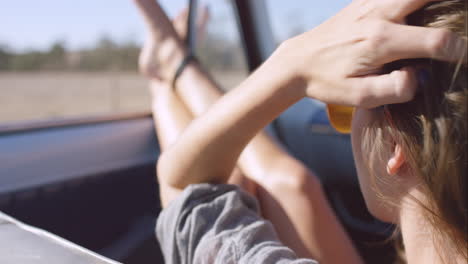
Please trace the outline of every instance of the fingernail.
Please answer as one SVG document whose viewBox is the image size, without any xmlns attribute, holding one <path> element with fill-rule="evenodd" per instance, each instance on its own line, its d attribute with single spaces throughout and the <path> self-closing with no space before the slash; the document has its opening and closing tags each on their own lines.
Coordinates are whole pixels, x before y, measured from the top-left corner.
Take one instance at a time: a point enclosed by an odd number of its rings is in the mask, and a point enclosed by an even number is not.
<svg viewBox="0 0 468 264">
<path fill-rule="evenodd" d="M 426 69 L 420 69 L 417 74 L 419 85 L 423 87 L 427 85 L 429 83 L 430 79 L 430 72 Z"/>
</svg>

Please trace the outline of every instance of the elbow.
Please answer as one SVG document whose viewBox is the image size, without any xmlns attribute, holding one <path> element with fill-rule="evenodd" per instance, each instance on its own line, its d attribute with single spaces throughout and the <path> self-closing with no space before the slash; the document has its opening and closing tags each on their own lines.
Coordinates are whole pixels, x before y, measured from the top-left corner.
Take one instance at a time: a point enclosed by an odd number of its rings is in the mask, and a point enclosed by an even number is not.
<svg viewBox="0 0 468 264">
<path fill-rule="evenodd" d="M 276 161 L 274 167 L 273 165 L 269 173 L 269 181 L 271 184 L 271 188 L 284 191 L 289 190 L 295 193 L 301 193 L 308 194 L 315 191 L 321 187 L 320 179 L 315 175 L 306 167 L 300 162 L 295 159 L 289 157 L 287 158 L 282 158 Z"/>
</svg>

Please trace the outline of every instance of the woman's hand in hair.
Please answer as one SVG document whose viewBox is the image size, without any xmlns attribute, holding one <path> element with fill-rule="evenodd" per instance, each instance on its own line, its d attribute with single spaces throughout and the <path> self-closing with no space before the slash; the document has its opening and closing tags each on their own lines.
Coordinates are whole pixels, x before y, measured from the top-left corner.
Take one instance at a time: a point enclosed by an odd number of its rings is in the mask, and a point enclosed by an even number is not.
<svg viewBox="0 0 468 264">
<path fill-rule="evenodd" d="M 282 44 L 275 54 L 283 64 L 292 70 L 306 83 L 306 95 L 328 103 L 348 105 L 353 105 L 370 108 L 385 104 L 399 103 L 411 100 L 415 94 L 417 83 L 414 70 L 409 68 L 405 68 L 388 73 L 381 73 L 382 66 L 390 62 L 403 59 L 418 58 L 430 58 L 447 61 L 454 61 L 463 56 L 466 48 L 466 42 L 459 36 L 447 30 L 418 27 L 405 25 L 405 18 L 416 10 L 433 1 L 427 0 L 356 0 L 332 18 L 316 28 L 295 38 L 289 40 Z"/>
<path fill-rule="evenodd" d="M 370 107 L 407 101 L 413 97 L 417 86 L 414 74 L 410 69 L 404 69 L 387 74 L 378 74 L 383 65 L 393 61 L 408 58 L 427 57 L 451 61 L 461 54 L 450 48 L 460 44 L 456 35 L 443 30 L 405 26 L 403 22 L 406 16 L 423 6 L 429 0 L 356 0 L 333 18 L 311 31 L 286 42 L 260 67 L 248 78 L 237 87 L 227 94 L 188 127 L 176 143 L 160 157 L 158 165 L 158 174 L 164 176 L 169 186 L 181 190 L 190 184 L 207 182 L 214 183 L 225 183 L 231 174 L 241 153 L 245 147 L 259 131 L 293 104 L 307 96 L 330 103 Z"/>
</svg>

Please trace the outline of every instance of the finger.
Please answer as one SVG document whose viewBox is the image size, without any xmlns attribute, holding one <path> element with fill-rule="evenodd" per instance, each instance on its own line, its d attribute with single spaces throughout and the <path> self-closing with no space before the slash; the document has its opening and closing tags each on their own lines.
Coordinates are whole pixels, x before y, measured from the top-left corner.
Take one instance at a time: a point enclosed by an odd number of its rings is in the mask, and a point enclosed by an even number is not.
<svg viewBox="0 0 468 264">
<path fill-rule="evenodd" d="M 457 62 L 466 57 L 467 47 L 467 40 L 461 36 L 446 29 L 440 29 L 410 26 L 396 24 L 392 24 L 386 28 L 383 37 L 378 37 L 381 41 L 379 47 L 383 59 L 382 63 L 386 63 L 402 59 L 427 58 L 450 62 Z"/>
<path fill-rule="evenodd" d="M 437 2 L 442 0 L 383 0 L 385 1 L 379 0 L 375 0 L 381 3 L 381 7 L 380 9 L 383 15 L 387 18 L 393 21 L 403 21 L 407 16 L 421 8 L 427 4 L 433 2 Z"/>
<path fill-rule="evenodd" d="M 406 102 L 412 100 L 418 88 L 418 83 L 415 70 L 410 67 L 405 67 L 403 68 L 392 72 L 388 74 L 355 78 L 351 80 L 351 84 L 356 88 L 354 90 L 360 93 L 357 97 L 357 106 L 368 108 L 372 108 L 388 104 L 393 104 Z"/>
</svg>

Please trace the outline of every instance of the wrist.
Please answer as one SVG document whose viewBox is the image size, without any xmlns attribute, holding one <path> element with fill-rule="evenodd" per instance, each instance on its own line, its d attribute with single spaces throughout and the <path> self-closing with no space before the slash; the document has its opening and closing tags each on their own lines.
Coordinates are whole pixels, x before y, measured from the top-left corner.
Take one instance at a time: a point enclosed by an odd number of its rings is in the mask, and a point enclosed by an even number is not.
<svg viewBox="0 0 468 264">
<path fill-rule="evenodd" d="M 301 99 L 307 96 L 307 88 L 310 81 L 304 73 L 301 66 L 302 64 L 303 58 L 297 56 L 294 46 L 293 39 L 284 42 L 276 49 L 272 55 L 266 62 L 270 77 L 274 78 L 277 85 L 277 89 L 284 90 L 288 90 L 289 93 L 294 93 L 301 97 Z"/>
</svg>

